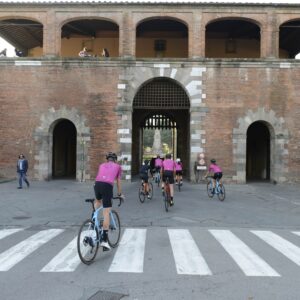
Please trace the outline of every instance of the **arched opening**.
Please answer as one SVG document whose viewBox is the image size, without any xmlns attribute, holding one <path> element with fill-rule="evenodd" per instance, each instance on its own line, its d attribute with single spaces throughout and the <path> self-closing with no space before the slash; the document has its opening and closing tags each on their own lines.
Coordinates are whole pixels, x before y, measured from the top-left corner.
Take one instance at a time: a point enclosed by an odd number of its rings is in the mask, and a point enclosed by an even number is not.
<svg viewBox="0 0 300 300">
<path fill-rule="evenodd" d="M 80 52 L 84 47 L 87 50 L 86 57 L 102 57 L 102 52 L 104 48 L 107 49 L 108 55 L 111 57 L 119 57 L 119 26 L 116 24 L 110 21 L 98 19 L 81 19 L 66 23 L 61 30 L 61 56 L 66 57 L 78 57 Z"/>
<path fill-rule="evenodd" d="M 65 119 L 61 119 L 55 126 L 53 132 L 53 146 L 52 171 L 52 178 L 76 178 L 76 155 L 77 133 L 76 128 L 72 122 Z"/>
<path fill-rule="evenodd" d="M 186 25 L 181 22 L 168 18 L 155 18 L 150 20 L 144 21 L 137 26 L 136 33 L 136 57 L 145 57 L 143 58 L 152 57 L 150 58 L 156 57 L 160 58 L 165 57 L 170 57 L 183 58 L 188 57 L 188 29 Z"/>
<path fill-rule="evenodd" d="M 43 25 L 36 21 L 27 19 L 23 19 L 8 19 L 0 20 L 0 36 L 15 48 L 15 56 L 24 57 L 39 57 L 43 55 Z"/>
<path fill-rule="evenodd" d="M 189 175 L 189 161 L 190 157 L 189 148 L 189 132 L 190 116 L 189 112 L 190 104 L 188 96 L 182 87 L 173 80 L 166 78 L 156 78 L 143 85 L 137 93 L 133 102 L 132 131 L 132 176 L 136 175 L 144 158 L 152 158 L 159 154 L 173 153 L 173 158 L 180 157 L 183 163 L 185 175 Z"/>
<path fill-rule="evenodd" d="M 247 130 L 246 163 L 246 180 L 270 180 L 270 133 L 269 129 L 265 123 L 261 121 L 258 121 L 251 124 Z"/>
<path fill-rule="evenodd" d="M 279 58 L 295 58 L 299 58 L 300 48 L 300 20 L 293 20 L 295 21 L 290 21 L 285 23 L 280 26 L 279 31 Z"/>
<path fill-rule="evenodd" d="M 227 19 L 223 20 L 213 21 L 206 26 L 205 49 L 205 56 L 209 58 L 260 58 L 260 30 L 259 26 L 249 21 L 237 19 Z"/>
</svg>

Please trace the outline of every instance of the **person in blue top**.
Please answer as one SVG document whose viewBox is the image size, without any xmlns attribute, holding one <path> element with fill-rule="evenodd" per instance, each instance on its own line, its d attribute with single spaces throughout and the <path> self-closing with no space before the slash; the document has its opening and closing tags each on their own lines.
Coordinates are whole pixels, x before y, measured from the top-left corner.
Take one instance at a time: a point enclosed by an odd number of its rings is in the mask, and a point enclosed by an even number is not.
<svg viewBox="0 0 300 300">
<path fill-rule="evenodd" d="M 22 182 L 24 181 L 27 185 L 28 189 L 30 185 L 28 180 L 26 176 L 28 168 L 28 162 L 24 155 L 22 154 L 20 154 L 19 157 L 17 164 L 17 171 L 19 179 L 19 185 L 18 189 L 22 189 Z"/>
<path fill-rule="evenodd" d="M 144 184 L 144 190 L 146 194 L 149 199 L 151 198 L 149 194 L 149 183 L 148 185 L 149 173 L 150 169 L 149 160 L 145 160 L 141 167 L 139 171 L 140 177 L 143 180 Z"/>
</svg>

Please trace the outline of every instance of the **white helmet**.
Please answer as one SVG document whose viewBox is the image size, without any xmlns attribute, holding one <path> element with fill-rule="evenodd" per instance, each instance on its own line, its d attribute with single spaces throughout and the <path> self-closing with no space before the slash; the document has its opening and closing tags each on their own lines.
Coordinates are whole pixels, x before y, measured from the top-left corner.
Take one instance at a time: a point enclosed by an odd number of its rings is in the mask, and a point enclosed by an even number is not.
<svg viewBox="0 0 300 300">
<path fill-rule="evenodd" d="M 176 162 L 180 162 L 181 161 L 179 157 L 178 159 L 177 157 Z"/>
</svg>

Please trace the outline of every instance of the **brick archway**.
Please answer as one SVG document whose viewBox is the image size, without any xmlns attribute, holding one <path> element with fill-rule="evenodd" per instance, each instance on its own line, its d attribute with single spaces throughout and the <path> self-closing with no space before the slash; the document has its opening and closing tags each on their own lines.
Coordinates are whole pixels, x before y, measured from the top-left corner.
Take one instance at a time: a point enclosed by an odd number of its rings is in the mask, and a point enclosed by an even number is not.
<svg viewBox="0 0 300 300">
<path fill-rule="evenodd" d="M 246 183 L 246 153 L 247 131 L 250 125 L 258 121 L 263 121 L 267 126 L 270 132 L 270 180 L 278 182 L 282 182 L 286 181 L 287 166 L 284 159 L 288 154 L 287 148 L 288 140 L 288 132 L 284 127 L 284 119 L 276 116 L 275 112 L 271 110 L 267 112 L 264 108 L 260 108 L 256 111 L 249 110 L 245 116 L 238 119 L 238 127 L 233 129 L 233 163 L 235 166 L 236 173 L 232 178 L 239 183 Z"/>
<path fill-rule="evenodd" d="M 71 121 L 74 125 L 77 131 L 76 158 L 76 179 L 82 181 L 90 179 L 89 166 L 86 158 L 90 144 L 90 128 L 85 126 L 86 119 L 82 116 L 79 113 L 75 108 L 69 109 L 63 106 L 57 110 L 50 108 L 47 113 L 43 114 L 40 119 L 40 126 L 36 128 L 34 135 L 35 143 L 36 141 L 34 171 L 35 169 L 35 178 L 42 180 L 49 180 L 52 176 L 52 162 L 53 140 L 53 131 L 56 125 L 62 118 Z"/>
</svg>

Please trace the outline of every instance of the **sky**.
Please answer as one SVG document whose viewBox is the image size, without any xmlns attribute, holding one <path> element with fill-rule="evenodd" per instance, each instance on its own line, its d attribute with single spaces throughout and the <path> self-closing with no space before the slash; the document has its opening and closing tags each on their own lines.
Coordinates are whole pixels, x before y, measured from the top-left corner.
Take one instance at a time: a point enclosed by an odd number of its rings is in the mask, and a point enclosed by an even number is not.
<svg viewBox="0 0 300 300">
<path fill-rule="evenodd" d="M 239 2 L 238 3 L 244 2 L 247 3 L 275 3 L 273 4 L 283 3 L 288 4 L 286 3 L 295 4 L 300 4 L 300 0 L 272 0 L 274 1 L 268 0 L 243 0 L 245 1 L 239 0 L 108 0 L 106 1 L 113 2 L 173 2 L 171 3 L 178 2 L 190 2 L 188 3 L 195 2 L 213 2 L 217 3 L 219 2 L 226 3 L 224 2 L 233 3 Z M 9 2 L 19 2 L 17 3 L 25 2 L 23 3 L 30 2 L 91 2 L 91 0 L 65 0 L 61 1 L 57 0 L 0 0 L 0 3 Z M 5 47 L 7 50 L 7 57 L 11 57 L 15 56 L 14 49 L 14 47 L 12 46 L 0 37 L 0 51 L 2 51 Z M 97 2 L 97 0 L 93 1 Z"/>
</svg>

